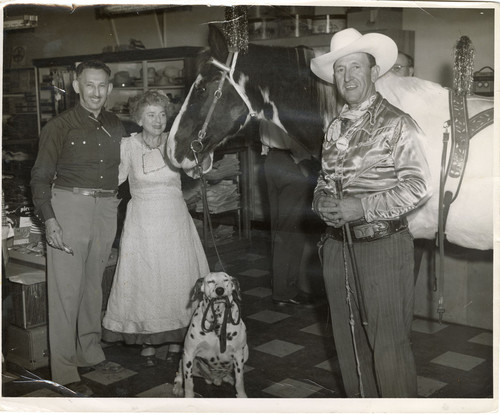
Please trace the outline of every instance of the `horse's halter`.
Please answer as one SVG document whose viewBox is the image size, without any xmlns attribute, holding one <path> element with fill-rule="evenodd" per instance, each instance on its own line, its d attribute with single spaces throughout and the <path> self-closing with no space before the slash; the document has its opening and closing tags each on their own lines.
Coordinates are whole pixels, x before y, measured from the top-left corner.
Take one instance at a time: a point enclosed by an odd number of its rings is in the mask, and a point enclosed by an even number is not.
<svg viewBox="0 0 500 415">
<path fill-rule="evenodd" d="M 226 78 L 241 98 L 249 110 L 249 115 L 254 118 L 256 114 L 252 107 L 249 98 L 238 84 L 234 80 L 233 76 L 238 56 L 238 52 L 229 52 L 226 64 L 220 62 L 213 58 L 208 61 L 211 64 L 222 70 L 222 75 L 217 88 L 214 94 L 214 98 L 208 111 L 204 122 L 202 128 L 198 133 L 197 139 L 193 140 L 190 145 L 190 147 L 193 153 L 196 164 L 199 165 L 199 161 L 197 156 L 203 149 L 203 140 L 205 139 L 208 126 L 218 101 L 222 96 L 222 89 Z"/>
</svg>

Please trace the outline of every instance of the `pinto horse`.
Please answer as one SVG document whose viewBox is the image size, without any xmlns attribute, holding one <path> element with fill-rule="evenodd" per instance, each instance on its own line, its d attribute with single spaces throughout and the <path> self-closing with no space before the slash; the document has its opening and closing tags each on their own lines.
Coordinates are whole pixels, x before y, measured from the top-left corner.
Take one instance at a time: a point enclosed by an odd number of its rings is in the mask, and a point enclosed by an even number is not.
<svg viewBox="0 0 500 415">
<path fill-rule="evenodd" d="M 309 66 L 310 61 L 314 56 L 314 51 L 306 47 L 289 48 L 249 45 L 248 52 L 239 54 L 236 66 L 230 75 L 222 69 L 228 55 L 228 50 L 224 36 L 215 26 L 211 25 L 209 35 L 210 55 L 201 57 L 200 71 L 187 96 L 182 107 L 171 128 L 167 148 L 167 155 L 175 166 L 188 170 L 194 167 L 196 163 L 192 147 L 193 141 L 203 147 L 195 153 L 202 159 L 243 129 L 251 119 L 272 123 L 292 137 L 289 144 L 295 152 L 302 155 L 301 159 L 314 158 L 319 159 L 325 121 L 320 114 L 328 112 L 321 108 L 330 104 L 328 100 L 322 98 L 321 88 L 329 88 L 313 76 Z M 217 105 L 212 109 L 215 94 L 217 97 Z M 210 120 L 207 124 L 207 114 L 211 114 Z M 199 131 L 204 131 L 202 139 Z"/>
<path fill-rule="evenodd" d="M 167 154 L 174 165 L 185 170 L 192 169 L 198 161 L 213 153 L 216 148 L 239 132 L 252 118 L 264 122 L 271 122 L 291 136 L 291 147 L 299 147 L 314 159 L 319 157 L 325 124 L 335 116 L 337 107 L 333 86 L 330 90 L 309 71 L 309 62 L 315 53 L 309 48 L 282 48 L 250 44 L 246 54 L 240 54 L 234 67 L 228 68 L 223 63 L 229 54 L 225 39 L 219 31 L 211 28 L 209 40 L 212 58 L 202 68 L 173 124 L 167 144 Z M 416 78 L 401 78 L 388 74 L 377 80 L 376 87 L 387 100 L 412 116 L 420 126 L 424 134 L 421 135 L 432 177 L 433 196 L 426 204 L 409 215 L 408 219 L 411 232 L 416 238 L 435 239 L 438 228 L 439 205 L 444 125 L 450 118 L 449 91 L 437 84 Z M 484 250 L 493 249 L 493 124 L 489 124 L 471 138 L 465 170 L 456 189 L 446 223 L 446 238 L 449 242 L 464 247 Z M 471 117 L 482 111 L 493 107 L 493 99 L 471 95 L 467 99 L 468 113 Z M 218 96 L 214 104 L 214 92 Z M 221 84 L 220 92 L 215 92 Z"/>
</svg>

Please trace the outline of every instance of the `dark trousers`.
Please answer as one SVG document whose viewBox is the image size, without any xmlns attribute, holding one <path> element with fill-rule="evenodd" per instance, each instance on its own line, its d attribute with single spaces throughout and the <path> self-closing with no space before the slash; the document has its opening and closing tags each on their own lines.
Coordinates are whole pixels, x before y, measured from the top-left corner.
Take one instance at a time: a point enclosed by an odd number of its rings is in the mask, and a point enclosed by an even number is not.
<svg viewBox="0 0 500 415">
<path fill-rule="evenodd" d="M 272 280 L 273 300 L 286 300 L 295 297 L 300 291 L 300 281 L 308 276 L 301 275 L 301 265 L 305 247 L 312 230 L 310 219 L 312 215 L 311 203 L 315 182 L 314 177 L 304 175 L 299 167 L 292 158 L 288 150 L 270 150 L 265 160 L 264 166 L 266 178 L 270 210 L 272 249 Z"/>
<path fill-rule="evenodd" d="M 47 251 L 47 269 L 49 346 L 52 380 L 63 385 L 80 380 L 77 366 L 91 366 L 103 361 L 105 357 L 100 343 L 101 339 L 102 279 L 104 270 L 107 264 L 116 232 L 118 198 L 97 198 L 76 194 L 66 190 L 52 189 L 52 204 L 58 221 L 63 231 L 64 242 L 74 250 L 74 256 L 48 246 Z"/>
<path fill-rule="evenodd" d="M 410 339 L 414 303 L 413 248 L 413 240 L 409 232 L 404 231 L 379 240 L 353 244 L 359 269 L 359 279 L 367 316 L 367 325 L 363 326 L 360 320 L 357 294 L 347 247 L 343 242 L 331 239 L 326 240 L 323 247 L 324 280 L 330 307 L 334 339 L 346 395 L 351 398 L 359 397 L 408 398 L 417 397 L 417 380 L 415 364 Z M 350 325 L 351 311 L 354 324 L 354 336 Z M 348 282 L 346 285 L 345 272 L 347 268 Z M 348 299 L 347 284 L 350 288 L 350 294 Z M 365 391 L 362 397 L 361 388 Z"/>
</svg>

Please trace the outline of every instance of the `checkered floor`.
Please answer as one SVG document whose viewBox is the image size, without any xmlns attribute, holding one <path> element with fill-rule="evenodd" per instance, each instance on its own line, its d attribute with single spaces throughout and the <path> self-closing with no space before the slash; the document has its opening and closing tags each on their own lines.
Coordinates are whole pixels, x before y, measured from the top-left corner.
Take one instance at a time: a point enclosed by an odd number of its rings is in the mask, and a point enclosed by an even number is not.
<svg viewBox="0 0 500 415">
<path fill-rule="evenodd" d="M 245 369 L 245 387 L 249 398 L 342 398 L 344 396 L 326 304 L 313 309 L 274 305 L 271 300 L 269 246 L 266 232 L 258 232 L 250 242 L 234 243 L 220 249 L 220 256 L 226 272 L 238 277 L 243 293 L 243 316 L 246 324 L 250 356 Z M 423 398 L 493 398 L 493 360 L 492 331 L 450 324 L 441 324 L 416 318 L 413 326 L 412 341 L 417 364 L 419 396 Z M 139 347 L 112 344 L 105 347 L 105 353 L 108 359 L 121 364 L 127 369 L 116 375 L 102 375 L 95 371 L 82 372 L 82 379 L 94 390 L 94 397 L 173 397 L 172 386 L 178 362 L 168 360 L 165 347 L 157 351 L 157 364 L 153 367 L 146 367 Z M 51 384 L 31 381 L 36 377 L 48 379 L 48 367 L 28 371 L 8 362 L 3 367 L 3 397 L 47 397 L 64 396 Z M 208 385 L 198 377 L 195 381 L 196 396 L 210 398 L 234 397 L 234 389 L 225 383 L 221 386 Z M 212 258 L 212 269 L 218 267 Z"/>
</svg>

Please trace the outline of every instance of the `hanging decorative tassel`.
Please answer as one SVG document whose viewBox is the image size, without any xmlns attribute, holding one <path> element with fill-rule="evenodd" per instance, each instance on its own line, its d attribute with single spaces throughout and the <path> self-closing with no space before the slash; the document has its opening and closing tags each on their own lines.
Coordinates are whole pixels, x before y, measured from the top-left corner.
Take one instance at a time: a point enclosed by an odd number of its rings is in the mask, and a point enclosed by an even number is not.
<svg viewBox="0 0 500 415">
<path fill-rule="evenodd" d="M 223 25 L 223 31 L 228 43 L 229 51 L 234 52 L 246 52 L 248 48 L 248 31 L 247 10 L 247 6 L 233 6 L 225 8 L 225 21 Z"/>
<path fill-rule="evenodd" d="M 456 94 L 462 96 L 472 94 L 474 60 L 474 55 L 475 51 L 471 41 L 467 36 L 462 36 L 458 41 L 455 47 L 454 54 L 454 90 Z"/>
</svg>

